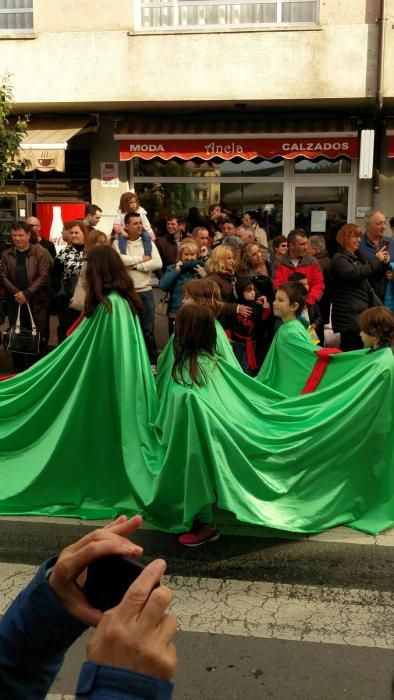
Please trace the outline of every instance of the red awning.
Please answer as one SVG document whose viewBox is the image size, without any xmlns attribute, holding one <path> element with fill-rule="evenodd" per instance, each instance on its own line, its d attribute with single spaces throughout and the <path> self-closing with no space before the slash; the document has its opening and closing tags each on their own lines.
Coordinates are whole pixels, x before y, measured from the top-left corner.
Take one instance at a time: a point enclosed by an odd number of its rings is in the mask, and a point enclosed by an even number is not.
<svg viewBox="0 0 394 700">
<path fill-rule="evenodd" d="M 353 121 L 337 120 L 295 123 L 271 124 L 257 121 L 225 122 L 162 121 L 158 120 L 154 122 L 136 120 L 116 123 L 114 138 L 119 141 L 120 161 L 126 161 L 136 157 L 148 160 L 159 157 L 163 162 L 175 158 L 186 161 L 196 158 L 206 161 L 214 159 L 229 160 L 236 158 L 251 160 L 258 158 L 271 159 L 275 158 L 292 159 L 300 156 L 311 160 L 322 156 L 331 159 L 339 157 L 357 158 L 359 151 L 359 137 Z"/>
<path fill-rule="evenodd" d="M 386 127 L 387 149 L 387 155 L 390 159 L 394 157 L 394 118 L 387 118 L 386 123 Z"/>
</svg>

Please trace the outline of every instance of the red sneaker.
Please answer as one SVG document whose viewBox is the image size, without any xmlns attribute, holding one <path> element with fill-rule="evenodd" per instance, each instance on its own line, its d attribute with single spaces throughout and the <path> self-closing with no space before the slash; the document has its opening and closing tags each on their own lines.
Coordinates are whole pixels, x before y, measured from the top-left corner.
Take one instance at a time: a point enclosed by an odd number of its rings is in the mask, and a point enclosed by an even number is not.
<svg viewBox="0 0 394 700">
<path fill-rule="evenodd" d="M 202 524 L 201 528 L 197 532 L 193 531 L 184 534 L 179 537 L 178 540 L 179 543 L 185 546 L 192 547 L 196 547 L 208 542 L 213 542 L 219 540 L 220 534 L 216 526 L 212 527 Z"/>
</svg>

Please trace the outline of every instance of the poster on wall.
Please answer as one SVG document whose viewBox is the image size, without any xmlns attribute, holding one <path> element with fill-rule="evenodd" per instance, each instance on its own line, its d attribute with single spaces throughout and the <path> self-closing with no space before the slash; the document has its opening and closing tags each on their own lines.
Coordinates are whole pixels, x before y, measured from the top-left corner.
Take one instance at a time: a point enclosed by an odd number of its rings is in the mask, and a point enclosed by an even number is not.
<svg viewBox="0 0 394 700">
<path fill-rule="evenodd" d="M 118 171 L 118 162 L 102 162 L 101 165 L 101 186 L 104 187 L 116 188 L 119 186 Z"/>
<path fill-rule="evenodd" d="M 313 210 L 311 213 L 311 233 L 325 233 L 326 229 L 327 212 L 324 210 Z"/>
</svg>

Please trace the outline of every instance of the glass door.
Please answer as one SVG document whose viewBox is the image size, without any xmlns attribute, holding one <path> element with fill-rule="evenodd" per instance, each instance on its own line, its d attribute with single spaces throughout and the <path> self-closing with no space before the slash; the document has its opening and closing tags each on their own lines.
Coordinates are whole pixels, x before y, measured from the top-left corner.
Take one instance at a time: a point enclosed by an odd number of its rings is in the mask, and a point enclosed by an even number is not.
<svg viewBox="0 0 394 700">
<path fill-rule="evenodd" d="M 220 200 L 224 205 L 225 209 L 240 215 L 248 210 L 255 210 L 259 211 L 263 225 L 267 232 L 270 239 L 282 233 L 283 201 L 283 184 L 280 182 L 252 182 L 224 183 L 222 182 L 220 186 Z"/>
<path fill-rule="evenodd" d="M 338 186 L 334 185 L 311 185 L 295 185 L 295 198 L 294 221 L 295 227 L 304 229 L 308 235 L 313 234 L 325 233 L 334 228 L 339 229 L 339 227 L 348 221 L 349 201 L 349 185 L 343 185 Z"/>
</svg>

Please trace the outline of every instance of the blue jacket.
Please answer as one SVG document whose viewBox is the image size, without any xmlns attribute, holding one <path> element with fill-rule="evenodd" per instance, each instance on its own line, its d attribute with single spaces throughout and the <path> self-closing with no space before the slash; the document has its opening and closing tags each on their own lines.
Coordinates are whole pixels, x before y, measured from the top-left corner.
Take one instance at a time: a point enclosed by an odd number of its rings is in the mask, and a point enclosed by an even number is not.
<svg viewBox="0 0 394 700">
<path fill-rule="evenodd" d="M 367 236 L 367 232 L 361 236 L 359 248 L 367 257 L 369 262 L 376 257 L 377 249 Z M 379 298 L 383 301 L 385 295 L 387 282 L 384 276 L 380 275 L 377 278 L 369 280 Z M 380 242 L 379 249 L 386 245 L 388 246 L 388 251 L 391 258 L 394 253 L 394 249 L 392 243 L 392 239 L 385 237 L 383 237 Z M 391 270 L 390 265 L 386 265 L 384 269 Z"/>
<path fill-rule="evenodd" d="M 28 585 L 16 598 L 6 612 L 0 623 L 0 697 L 9 700 L 39 700 L 45 697 L 61 666 L 68 647 L 85 631 L 86 627 L 66 611 L 49 585 L 47 579 L 47 571 L 57 560 L 53 559 L 39 569 L 36 575 Z M 85 663 L 80 674 L 76 697 L 105 700 L 170 700 L 173 687 L 172 683 L 160 679 L 119 668 L 91 663 Z"/>
<path fill-rule="evenodd" d="M 195 272 L 195 267 L 198 266 L 204 267 L 204 261 L 200 259 L 185 262 L 178 272 L 175 264 L 168 266 L 164 274 L 160 280 L 159 284 L 159 288 L 170 293 L 170 299 L 168 309 L 168 313 L 176 313 L 182 304 L 183 294 L 183 288 L 186 282 L 193 279 L 199 278 L 199 274 Z"/>
</svg>

